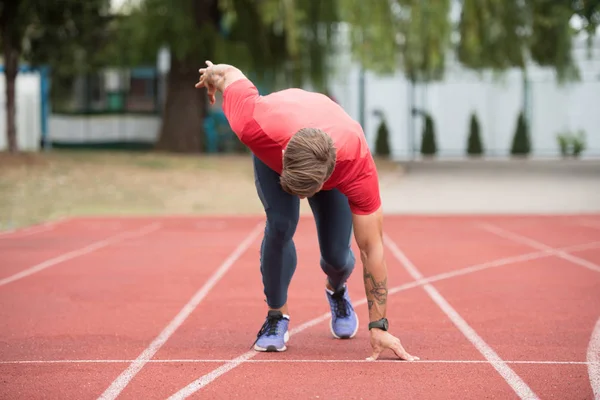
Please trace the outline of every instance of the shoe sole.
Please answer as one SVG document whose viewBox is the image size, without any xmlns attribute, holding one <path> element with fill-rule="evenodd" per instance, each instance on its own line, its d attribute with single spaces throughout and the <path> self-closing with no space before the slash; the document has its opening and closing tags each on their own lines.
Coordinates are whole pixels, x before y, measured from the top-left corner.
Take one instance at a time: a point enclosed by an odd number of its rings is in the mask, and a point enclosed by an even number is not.
<svg viewBox="0 0 600 400">
<path fill-rule="evenodd" d="M 254 348 L 256 351 L 265 352 L 282 352 L 287 350 L 287 346 L 286 345 L 289 340 L 289 333 L 287 330 L 284 335 L 284 345 L 283 347 L 278 349 L 276 346 L 272 345 L 268 346 L 265 348 L 261 347 L 256 344 L 255 343 Z"/>
<path fill-rule="evenodd" d="M 335 339 L 350 339 L 354 337 L 356 335 L 359 328 L 360 323 L 358 317 L 357 318 L 357 323 L 355 329 L 351 335 L 339 336 L 334 332 L 333 325 L 333 319 L 330 319 L 330 324 L 329 322 L 331 332 Z"/>
</svg>

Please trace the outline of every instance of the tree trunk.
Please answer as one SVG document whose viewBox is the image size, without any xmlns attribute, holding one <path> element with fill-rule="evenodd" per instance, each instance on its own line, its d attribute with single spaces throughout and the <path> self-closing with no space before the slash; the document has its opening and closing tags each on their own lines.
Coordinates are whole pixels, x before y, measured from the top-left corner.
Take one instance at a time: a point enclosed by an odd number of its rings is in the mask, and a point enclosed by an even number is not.
<svg viewBox="0 0 600 400">
<path fill-rule="evenodd" d="M 161 128 L 156 148 L 164 151 L 194 153 L 203 151 L 205 142 L 203 122 L 207 112 L 207 98 L 206 89 L 199 90 L 194 87 L 199 78 L 199 69 L 205 65 L 205 60 L 209 60 L 214 52 L 214 40 L 205 37 L 206 44 L 181 59 L 173 56 L 167 83 L 167 93 Z M 200 27 L 208 25 L 213 27 L 215 34 L 218 32 L 221 15 L 218 5 L 218 0 L 193 0 L 191 12 L 200 35 L 207 32 L 200 33 Z"/>
<path fill-rule="evenodd" d="M 16 120 L 16 104 L 15 93 L 16 79 L 18 71 L 19 51 L 17 46 L 13 42 L 14 35 L 11 34 L 11 24 L 10 17 L 17 12 L 13 7 L 5 7 L 2 23 L 2 32 L 3 53 L 5 69 L 5 76 L 6 88 L 5 92 L 6 98 L 6 127 L 7 147 L 9 152 L 14 153 L 18 151 L 17 141 Z"/>
<path fill-rule="evenodd" d="M 164 151 L 193 153 L 203 151 L 204 145 L 204 134 L 203 123 L 206 112 L 207 95 L 205 90 L 199 90 L 194 87 L 199 77 L 198 69 L 202 66 L 196 63 L 182 62 L 173 59 L 167 82 L 167 94 L 160 133 L 156 148 Z"/>
</svg>

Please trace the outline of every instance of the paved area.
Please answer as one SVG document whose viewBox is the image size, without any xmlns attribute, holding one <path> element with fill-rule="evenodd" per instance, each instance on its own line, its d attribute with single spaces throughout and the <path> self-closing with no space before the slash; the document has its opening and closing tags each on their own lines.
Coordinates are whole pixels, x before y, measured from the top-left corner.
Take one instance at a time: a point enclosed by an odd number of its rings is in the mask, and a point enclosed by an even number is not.
<svg viewBox="0 0 600 400">
<path fill-rule="evenodd" d="M 550 160 L 486 161 L 422 161 L 403 164 L 404 171 L 382 176 L 382 197 L 386 213 L 442 213 L 446 214 L 469 213 L 577 213 L 600 212 L 600 160 Z"/>
</svg>

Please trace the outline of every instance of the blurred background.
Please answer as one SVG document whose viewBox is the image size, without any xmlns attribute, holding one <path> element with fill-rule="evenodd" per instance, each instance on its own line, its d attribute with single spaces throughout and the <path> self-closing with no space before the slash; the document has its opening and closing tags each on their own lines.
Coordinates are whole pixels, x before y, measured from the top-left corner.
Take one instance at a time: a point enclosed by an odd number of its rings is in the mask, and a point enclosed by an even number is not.
<svg viewBox="0 0 600 400">
<path fill-rule="evenodd" d="M 600 211 L 600 11 L 600 0 L 122 0 L 0 0 L 0 214 L 0 231 L 70 215 L 126 214 L 251 213 L 262 212 L 255 193 L 249 153 L 230 130 L 219 103 L 209 107 L 204 92 L 193 88 L 205 60 L 236 65 L 254 81 L 262 94 L 294 86 L 327 94 L 362 125 L 378 164 L 386 212 L 450 213 L 455 212 L 596 212 Z"/>
</svg>

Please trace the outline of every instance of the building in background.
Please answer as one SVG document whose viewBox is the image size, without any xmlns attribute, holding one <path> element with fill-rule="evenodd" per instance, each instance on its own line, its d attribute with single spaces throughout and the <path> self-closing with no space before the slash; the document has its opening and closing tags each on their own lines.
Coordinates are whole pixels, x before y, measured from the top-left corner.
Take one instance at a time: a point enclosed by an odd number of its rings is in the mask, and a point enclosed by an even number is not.
<svg viewBox="0 0 600 400">
<path fill-rule="evenodd" d="M 378 76 L 369 72 L 363 72 L 352 59 L 347 45 L 341 37 L 340 52 L 332 62 L 337 70 L 330 91 L 351 116 L 362 123 L 369 142 L 373 147 L 382 115 L 387 125 L 392 157 L 398 160 L 421 159 L 420 149 L 423 126 L 423 113 L 429 114 L 434 122 L 438 158 L 465 158 L 471 114 L 475 113 L 480 123 L 485 158 L 505 158 L 510 156 L 511 143 L 516 130 L 519 113 L 523 110 L 530 124 L 531 158 L 561 157 L 558 134 L 584 132 L 586 147 L 582 157 L 600 157 L 600 114 L 597 110 L 600 103 L 600 33 L 593 40 L 591 57 L 589 57 L 585 37 L 576 38 L 573 48 L 574 58 L 580 70 L 581 81 L 558 85 L 553 70 L 532 64 L 528 65 L 527 82 L 523 81 L 523 72 L 517 69 L 510 70 L 499 79 L 490 73 L 478 74 L 462 67 L 456 60 L 455 54 L 449 52 L 444 81 L 412 86 L 400 71 L 392 76 Z M 421 112 L 412 116 L 412 108 Z"/>
</svg>

